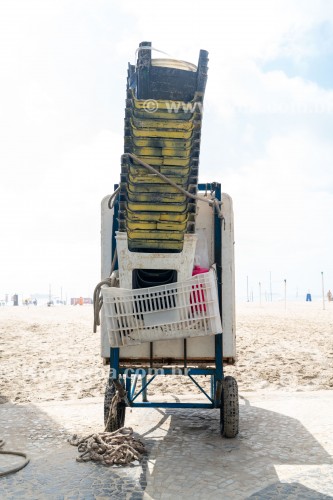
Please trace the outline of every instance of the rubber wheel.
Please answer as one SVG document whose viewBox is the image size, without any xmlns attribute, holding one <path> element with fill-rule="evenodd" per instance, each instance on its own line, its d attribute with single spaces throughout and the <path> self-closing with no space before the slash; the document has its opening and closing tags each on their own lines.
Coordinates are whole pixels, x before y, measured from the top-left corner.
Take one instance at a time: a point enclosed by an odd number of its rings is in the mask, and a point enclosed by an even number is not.
<svg viewBox="0 0 333 500">
<path fill-rule="evenodd" d="M 221 435 L 227 438 L 234 438 L 238 434 L 239 430 L 239 408 L 238 389 L 237 382 L 232 376 L 228 376 L 224 378 L 222 386 L 222 402 L 220 412 L 220 427 Z"/>
<path fill-rule="evenodd" d="M 124 403 L 118 403 L 117 408 L 117 416 L 115 420 L 109 422 L 108 428 L 105 428 L 105 431 L 109 432 L 113 432 L 124 426 L 125 421 L 125 417 L 126 407 Z M 106 426 L 110 410 L 111 402 L 115 394 L 115 387 L 112 382 L 111 386 L 108 381 L 106 385 L 104 401 L 104 425 Z"/>
</svg>

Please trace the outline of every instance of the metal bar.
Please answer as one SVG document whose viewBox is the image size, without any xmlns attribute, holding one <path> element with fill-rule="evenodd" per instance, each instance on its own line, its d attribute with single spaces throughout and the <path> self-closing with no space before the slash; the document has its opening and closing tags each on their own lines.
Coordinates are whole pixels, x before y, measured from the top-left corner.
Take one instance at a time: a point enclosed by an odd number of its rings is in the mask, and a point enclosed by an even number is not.
<svg viewBox="0 0 333 500">
<path fill-rule="evenodd" d="M 187 340 L 185 337 L 184 342 L 184 368 L 187 368 Z"/>
<path fill-rule="evenodd" d="M 137 402 L 139 403 L 134 403 L 130 406 L 133 407 L 145 407 L 166 408 L 204 408 L 211 409 L 216 408 L 215 404 L 213 403 L 179 403 L 157 402 L 146 402 L 148 403 L 141 402 Z"/>
<path fill-rule="evenodd" d="M 157 375 L 153 375 L 152 377 L 141 389 L 133 398 L 132 400 L 131 398 L 131 402 L 134 402 L 135 400 L 154 379 L 156 376 Z M 142 404 L 150 404 L 148 403 L 142 402 L 144 403 Z"/>
<path fill-rule="evenodd" d="M 222 236 L 222 229 L 221 225 L 222 225 L 221 219 L 219 219 L 217 211 L 215 209 L 214 218 L 214 255 L 217 271 L 218 287 L 218 291 L 219 307 L 221 316 L 222 318 L 222 294 L 221 290 L 222 278 L 222 252 L 221 248 Z M 215 188 L 215 195 L 218 200 L 221 201 L 221 185 L 217 184 Z"/>
<path fill-rule="evenodd" d="M 113 226 L 112 234 L 111 247 L 111 262 L 112 262 L 115 250 L 116 250 L 116 232 L 119 228 L 118 219 L 119 203 L 117 199 L 114 204 Z M 114 270 L 118 270 L 118 257 L 117 257 L 114 268 Z M 119 185 L 115 183 L 114 188 L 114 190 L 118 189 Z"/>
<path fill-rule="evenodd" d="M 214 401 L 215 397 L 215 376 L 213 375 L 211 375 L 210 382 L 211 397 Z"/>
<path fill-rule="evenodd" d="M 131 394 L 131 388 L 132 378 L 127 376 L 125 376 L 125 386 L 126 392 L 128 396 Z"/>
<path fill-rule="evenodd" d="M 144 388 L 142 392 L 142 401 L 144 402 L 148 402 L 147 393 L 147 377 L 146 375 L 142 375 L 142 385 Z"/>
<path fill-rule="evenodd" d="M 220 315 L 222 320 L 223 307 L 222 286 L 222 229 L 223 219 L 220 218 L 216 209 L 214 215 L 214 251 L 217 274 L 218 292 L 218 298 Z M 224 377 L 223 368 L 223 333 L 222 333 L 215 336 L 215 354 L 216 370 L 214 378 L 213 395 L 216 407 L 220 407 L 221 403 L 221 391 L 216 389 L 221 387 L 222 381 Z M 215 195 L 220 202 L 221 200 L 221 184 L 215 184 Z"/>
<path fill-rule="evenodd" d="M 212 184 L 210 183 L 204 184 L 206 183 L 199 183 L 198 186 L 198 190 L 201 191 L 211 190 L 212 188 Z"/>
<path fill-rule="evenodd" d="M 112 379 L 115 378 L 117 379 L 119 375 L 119 348 L 110 348 L 110 370 L 109 381 L 111 382 Z M 112 236 L 111 243 L 111 262 L 112 262 L 116 248 L 116 240 L 115 236 L 118 229 L 118 216 L 119 204 L 117 200 L 114 205 L 113 224 Z M 115 263 L 114 270 L 118 270 L 118 257 Z M 114 190 L 118 189 L 118 184 L 114 184 Z M 115 377 L 111 376 L 115 374 Z"/>
<path fill-rule="evenodd" d="M 223 342 L 222 338 L 222 334 L 217 334 L 219 335 L 215 335 L 215 343 L 216 363 L 216 368 L 215 375 L 217 380 L 219 380 L 223 379 L 223 363 L 222 346 L 223 346 L 222 342 Z"/>
<path fill-rule="evenodd" d="M 172 357 L 172 362 L 170 362 L 170 358 L 154 357 L 153 361 L 155 368 L 158 364 L 159 367 L 164 366 L 169 366 L 173 365 L 177 363 L 183 363 L 183 356 L 179 357 Z M 122 354 L 120 360 L 123 365 L 127 364 L 130 365 L 135 365 L 139 364 L 146 365 L 150 363 L 150 357 L 137 357 L 133 358 L 125 357 Z M 215 364 L 215 356 L 209 357 L 194 357 L 192 356 L 187 358 L 189 362 L 195 364 L 195 365 L 200 364 L 211 364 L 211 365 Z"/>
<path fill-rule="evenodd" d="M 138 378 L 138 374 L 135 374 L 134 376 L 133 383 L 131 389 L 127 391 L 130 396 L 131 401 L 134 395 L 137 383 Z M 129 378 L 131 381 L 131 377 L 126 377 Z"/>
<path fill-rule="evenodd" d="M 150 342 L 150 366 L 152 369 L 153 365 L 153 342 Z"/>
<path fill-rule="evenodd" d="M 217 372 L 215 368 L 191 368 L 193 367 L 185 368 L 151 368 L 147 367 L 137 368 L 127 368 L 121 367 L 118 372 L 127 376 L 133 375 L 137 373 L 144 376 L 144 374 L 149 375 L 182 375 L 186 376 L 190 374 L 193 375 L 213 375 Z"/>
<path fill-rule="evenodd" d="M 221 227 L 223 220 L 220 219 L 216 210 L 215 209 L 214 218 L 214 253 L 217 273 L 218 291 L 218 297 L 220 314 L 222 319 L 222 289 L 221 291 L 222 283 L 222 253 L 221 249 L 222 243 L 222 227 Z M 223 380 L 223 342 L 222 333 L 215 336 L 215 347 L 216 369 L 216 380 Z M 215 189 L 215 195 L 218 200 L 221 201 L 221 185 L 217 183 L 214 187 Z M 214 383 L 214 393 L 216 388 Z"/>
<path fill-rule="evenodd" d="M 120 373 L 122 373 L 119 368 L 119 348 L 110 348 L 110 372 L 109 379 L 110 381 L 115 378 L 118 379 Z"/>
<path fill-rule="evenodd" d="M 209 400 L 213 403 L 214 400 L 208 396 L 208 395 L 205 391 L 195 379 L 189 374 L 188 376 L 192 381 L 206 397 Z"/>
</svg>

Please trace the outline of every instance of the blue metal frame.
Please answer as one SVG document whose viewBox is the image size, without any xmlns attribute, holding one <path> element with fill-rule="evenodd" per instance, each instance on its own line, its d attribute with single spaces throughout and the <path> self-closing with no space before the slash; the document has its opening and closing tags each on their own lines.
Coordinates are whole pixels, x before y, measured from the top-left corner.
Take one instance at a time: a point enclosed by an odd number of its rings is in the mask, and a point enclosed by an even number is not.
<svg viewBox="0 0 333 500">
<path fill-rule="evenodd" d="M 114 375 L 123 380 L 126 389 L 129 406 L 134 407 L 186 408 L 220 408 L 222 403 L 220 388 L 224 377 L 223 366 L 223 340 L 222 333 L 215 335 L 215 368 L 163 368 L 163 375 L 173 375 L 178 374 L 188 376 L 192 381 L 206 397 L 209 403 L 195 403 L 153 402 L 145 401 L 148 386 L 162 370 L 161 368 L 128 368 L 120 367 L 119 358 L 119 348 L 110 348 L 110 369 L 109 382 L 111 383 Z M 220 313 L 222 318 L 222 300 L 221 285 L 222 281 L 221 248 L 222 226 L 216 210 L 215 209 L 214 222 L 214 258 L 216 265 L 218 288 L 218 296 Z M 113 230 L 111 246 L 112 259 L 116 248 L 116 242 L 115 235 L 118 228 L 118 216 L 119 204 L 117 200 L 114 206 L 113 226 Z M 194 378 L 193 375 L 209 375 L 211 378 L 211 384 L 210 397 L 206 392 Z M 210 184 L 198 184 L 198 191 L 210 190 L 214 187 L 215 194 L 217 199 L 221 201 L 221 185 L 216 183 L 214 185 Z M 138 376 L 142 376 L 142 387 L 137 393 L 135 392 Z M 143 396 L 143 401 L 139 402 L 135 400 L 142 394 Z M 118 269 L 118 262 L 116 261 L 115 269 Z M 151 376 L 148 381 L 147 375 Z M 116 190 L 119 185 L 115 185 Z"/>
</svg>

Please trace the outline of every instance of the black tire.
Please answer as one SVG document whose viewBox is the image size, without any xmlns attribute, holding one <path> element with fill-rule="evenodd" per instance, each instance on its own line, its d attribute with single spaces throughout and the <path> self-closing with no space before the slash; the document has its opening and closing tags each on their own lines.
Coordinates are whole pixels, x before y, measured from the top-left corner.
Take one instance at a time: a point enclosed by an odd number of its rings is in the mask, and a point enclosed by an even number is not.
<svg viewBox="0 0 333 500">
<path fill-rule="evenodd" d="M 227 438 L 234 438 L 238 434 L 239 430 L 239 408 L 238 389 L 237 382 L 232 376 L 228 376 L 224 378 L 222 388 L 222 393 L 220 415 L 220 427 L 221 435 Z"/>
<path fill-rule="evenodd" d="M 125 421 L 126 405 L 122 402 L 117 404 L 117 416 L 115 420 L 111 420 L 107 427 L 108 418 L 110 410 L 111 402 L 115 394 L 115 387 L 113 383 L 110 385 L 108 380 L 106 385 L 104 401 L 104 423 L 105 427 L 105 431 L 109 432 L 113 432 L 124 426 Z"/>
</svg>

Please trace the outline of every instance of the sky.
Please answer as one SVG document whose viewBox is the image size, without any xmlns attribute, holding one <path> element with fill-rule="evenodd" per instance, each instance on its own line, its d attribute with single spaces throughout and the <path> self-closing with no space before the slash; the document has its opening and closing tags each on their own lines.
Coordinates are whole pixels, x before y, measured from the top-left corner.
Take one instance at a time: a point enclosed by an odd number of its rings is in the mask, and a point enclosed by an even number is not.
<svg viewBox="0 0 333 500">
<path fill-rule="evenodd" d="M 127 65 L 135 62 L 135 51 L 141 41 L 151 41 L 154 48 L 164 51 L 172 57 L 196 63 L 200 49 L 209 50 L 209 69 L 202 130 L 200 168 L 200 182 L 217 181 L 233 199 L 235 222 L 236 294 L 239 300 L 247 300 L 247 282 L 250 295 L 259 301 L 259 282 L 265 298 L 272 284 L 273 299 L 282 299 L 286 279 L 288 298 L 303 298 L 309 289 L 314 296 L 321 296 L 323 275 L 325 292 L 333 286 L 333 167 L 333 2 L 322 0 L 239 0 L 164 2 L 125 0 L 121 2 L 102 0 L 2 0 L 0 4 L 0 194 L 1 226 L 0 295 L 18 293 L 26 297 L 37 292 L 48 293 L 50 284 L 54 295 L 91 297 L 100 276 L 100 203 L 119 180 L 122 149 Z"/>
</svg>

